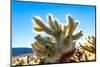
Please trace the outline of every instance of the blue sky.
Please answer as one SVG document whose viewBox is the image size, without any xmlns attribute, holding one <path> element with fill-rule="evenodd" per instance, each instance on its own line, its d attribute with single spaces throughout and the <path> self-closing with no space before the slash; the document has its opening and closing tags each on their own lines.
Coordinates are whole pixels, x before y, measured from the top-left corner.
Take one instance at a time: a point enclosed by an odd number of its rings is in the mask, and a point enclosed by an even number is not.
<svg viewBox="0 0 100 67">
<path fill-rule="evenodd" d="M 52 13 L 54 17 L 58 18 L 61 23 L 62 21 L 62 24 L 66 24 L 66 16 L 67 14 L 71 14 L 75 20 L 79 20 L 80 21 L 80 25 L 76 28 L 78 28 L 78 30 L 82 30 L 84 35 L 84 37 L 83 38 L 88 35 L 95 35 L 95 19 L 96 21 L 95 16 L 95 6 L 85 6 L 79 5 L 63 4 L 50 4 L 46 3 L 30 2 L 16 2 L 13 0 L 12 3 L 12 47 L 31 47 L 31 44 L 34 40 L 34 36 L 38 35 L 37 34 L 37 33 L 32 32 L 32 28 L 35 26 L 33 20 L 32 22 L 32 17 L 36 16 L 40 16 L 46 23 L 47 19 L 46 17 L 48 13 Z"/>
</svg>

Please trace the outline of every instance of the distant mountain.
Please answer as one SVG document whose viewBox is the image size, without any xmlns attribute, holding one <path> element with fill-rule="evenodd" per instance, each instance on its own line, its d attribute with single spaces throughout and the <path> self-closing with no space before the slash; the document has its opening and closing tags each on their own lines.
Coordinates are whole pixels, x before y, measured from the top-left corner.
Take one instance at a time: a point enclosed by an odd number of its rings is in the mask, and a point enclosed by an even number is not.
<svg viewBox="0 0 100 67">
<path fill-rule="evenodd" d="M 12 50 L 12 56 L 18 56 L 28 54 L 32 54 L 33 53 L 32 48 L 12 48 L 11 52 Z"/>
</svg>

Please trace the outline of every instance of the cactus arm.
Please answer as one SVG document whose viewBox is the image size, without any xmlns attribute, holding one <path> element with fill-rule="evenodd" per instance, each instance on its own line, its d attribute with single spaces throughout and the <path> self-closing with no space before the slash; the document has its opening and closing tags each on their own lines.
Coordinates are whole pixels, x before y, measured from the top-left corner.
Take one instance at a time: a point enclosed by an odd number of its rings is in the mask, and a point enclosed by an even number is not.
<svg viewBox="0 0 100 67">
<path fill-rule="evenodd" d="M 73 32 L 74 32 L 77 27 L 79 23 L 80 22 L 74 22 L 73 25 L 74 23 Z"/>
<path fill-rule="evenodd" d="M 71 16 L 68 16 L 68 20 L 69 24 L 68 22 L 69 31 L 68 29 L 70 35 L 71 34 L 72 34 L 75 30 L 79 22 L 76 22 L 76 24 Z"/>
<path fill-rule="evenodd" d="M 40 57 L 41 55 L 42 57 L 42 51 L 35 45 L 37 44 L 33 44 L 31 45 L 33 50 L 33 51 L 35 54 L 35 55 Z"/>
<path fill-rule="evenodd" d="M 54 21 L 51 15 L 48 15 L 48 22 L 50 26 L 52 29 L 56 29 L 55 24 L 54 26 Z"/>
<path fill-rule="evenodd" d="M 63 30 L 60 28 L 60 24 L 57 23 L 59 23 L 57 19 L 54 19 L 54 25 L 56 29 Z"/>
<path fill-rule="evenodd" d="M 63 29 L 63 27 L 60 23 L 59 26 L 62 31 Z"/>
<path fill-rule="evenodd" d="M 44 30 L 39 27 L 34 27 L 34 30 L 37 32 L 43 32 Z"/>
<path fill-rule="evenodd" d="M 82 31 L 81 31 L 77 33 L 72 36 L 73 40 L 77 40 L 78 39 L 82 36 L 83 36 Z"/>
<path fill-rule="evenodd" d="M 50 29 L 45 25 L 43 23 L 41 20 L 35 17 L 33 18 L 36 24 L 43 30 L 47 33 L 50 34 L 52 34 L 52 30 Z"/>
<path fill-rule="evenodd" d="M 32 48 L 33 48 L 38 51 L 42 51 L 44 49 L 40 46 L 42 45 L 39 45 L 35 42 L 36 43 L 32 44 Z"/>
<path fill-rule="evenodd" d="M 68 28 L 65 24 L 63 27 L 63 33 L 65 36 L 67 32 L 67 28 Z"/>
<path fill-rule="evenodd" d="M 69 21 L 68 26 L 68 34 L 72 34 L 73 32 L 74 21 L 73 20 L 71 16 L 68 16 L 68 23 Z"/>
</svg>

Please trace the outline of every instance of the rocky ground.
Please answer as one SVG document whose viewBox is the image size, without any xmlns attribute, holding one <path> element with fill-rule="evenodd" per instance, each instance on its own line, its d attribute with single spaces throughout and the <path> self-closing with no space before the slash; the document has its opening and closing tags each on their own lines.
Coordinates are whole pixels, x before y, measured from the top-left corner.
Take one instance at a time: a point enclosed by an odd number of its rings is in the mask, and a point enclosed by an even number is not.
<svg viewBox="0 0 100 67">
<path fill-rule="evenodd" d="M 12 57 L 12 66 L 22 66 L 22 65 L 36 65 L 36 64 L 40 64 L 41 61 L 40 58 L 36 57 L 36 56 L 33 56 L 33 54 L 23 55 L 23 56 Z M 70 63 L 74 63 L 74 62 L 82 62 L 82 61 L 95 61 L 96 60 L 96 57 L 95 54 L 91 53 L 85 51 L 85 53 L 81 56 L 76 55 L 76 53 L 73 54 L 71 57 L 69 57 L 66 55 L 61 60 L 58 61 L 62 61 L 65 60 L 67 58 L 67 61 L 68 59 L 71 60 L 69 61 Z M 67 57 L 66 56 L 67 56 Z M 80 58 L 81 58 L 81 59 Z M 61 63 L 62 63 L 62 62 Z"/>
<path fill-rule="evenodd" d="M 35 56 L 34 57 L 31 53 L 31 55 L 26 55 L 22 56 L 12 57 L 12 66 L 16 66 L 19 65 L 17 66 L 24 65 L 28 65 L 39 64 L 40 60 L 40 59 Z"/>
</svg>

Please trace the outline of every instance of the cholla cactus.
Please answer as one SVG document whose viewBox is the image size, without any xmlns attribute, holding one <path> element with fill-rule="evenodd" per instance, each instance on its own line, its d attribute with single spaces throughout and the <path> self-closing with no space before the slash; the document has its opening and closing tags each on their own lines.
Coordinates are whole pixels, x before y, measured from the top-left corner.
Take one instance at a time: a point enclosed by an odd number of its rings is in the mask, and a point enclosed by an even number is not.
<svg viewBox="0 0 100 67">
<path fill-rule="evenodd" d="M 96 38 L 93 36 L 89 36 L 86 38 L 86 42 L 83 44 L 80 43 L 80 47 L 81 53 L 83 50 L 84 54 L 83 57 L 84 55 L 84 59 L 81 61 L 89 61 L 96 60 L 95 54 L 96 52 Z"/>
<path fill-rule="evenodd" d="M 96 54 L 95 56 L 96 52 L 96 38 L 93 36 L 87 36 L 89 37 L 85 38 L 86 40 L 83 44 L 79 43 L 81 45 L 77 46 L 77 47 L 73 54 L 69 53 L 72 54 L 68 56 L 68 53 L 65 57 L 67 56 L 67 59 L 69 59 L 71 63 L 72 62 L 77 62 L 90 61 L 95 61 L 96 59 Z M 72 51 L 71 50 L 71 52 L 72 52 Z M 65 59 L 66 58 L 64 58 L 64 59 Z"/>
<path fill-rule="evenodd" d="M 44 32 L 48 34 L 48 36 L 46 36 L 42 37 L 39 33 L 35 38 L 36 40 L 33 44 L 32 42 L 32 47 L 36 55 L 37 56 L 43 58 L 44 58 L 44 62 L 47 63 L 57 63 L 58 61 L 59 60 L 60 60 L 62 56 L 69 53 L 75 49 L 75 43 L 73 43 L 83 35 L 82 32 L 83 31 L 77 32 L 75 32 L 75 30 L 78 24 L 78 22 L 75 22 L 71 16 L 70 15 L 66 18 L 68 18 L 68 25 L 66 24 L 64 25 L 60 24 L 58 20 L 54 18 L 52 17 L 54 16 L 49 15 L 47 16 L 48 20 L 48 24 L 50 25 L 46 26 L 42 20 L 37 17 L 33 17 L 33 19 L 37 26 L 34 28 L 35 31 L 40 32 Z M 66 61 L 67 63 L 67 60 Z"/>
<path fill-rule="evenodd" d="M 83 49 L 92 53 L 95 53 L 96 51 L 96 40 L 94 36 L 90 36 L 92 37 L 88 36 L 88 38 L 86 38 L 86 43 L 85 41 L 84 45 L 80 44 L 80 47 Z"/>
</svg>

